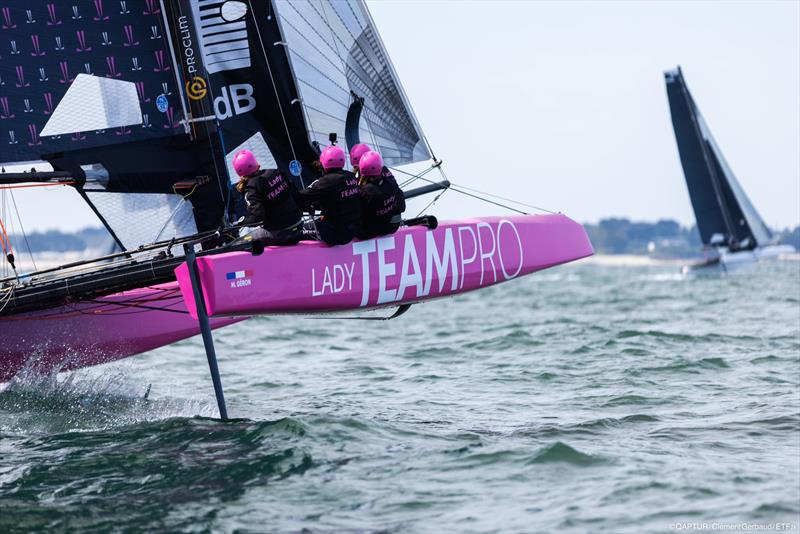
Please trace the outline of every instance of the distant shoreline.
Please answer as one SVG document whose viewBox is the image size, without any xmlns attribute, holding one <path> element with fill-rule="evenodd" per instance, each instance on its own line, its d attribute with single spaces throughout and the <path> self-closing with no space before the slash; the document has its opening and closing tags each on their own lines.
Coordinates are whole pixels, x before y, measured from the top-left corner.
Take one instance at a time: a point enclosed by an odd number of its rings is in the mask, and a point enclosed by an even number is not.
<svg viewBox="0 0 800 534">
<path fill-rule="evenodd" d="M 700 258 L 654 258 L 646 255 L 624 254 L 605 254 L 601 253 L 573 262 L 577 264 L 626 267 L 635 266 L 675 266 L 680 267 L 688 264 L 697 262 Z M 781 255 L 777 260 L 784 261 L 800 261 L 800 253 Z"/>
<path fill-rule="evenodd" d="M 573 262 L 569 265 L 589 265 L 615 267 L 643 267 L 648 266 L 675 267 L 679 268 L 685 265 L 697 262 L 701 258 L 654 258 L 646 255 L 628 254 L 615 254 L 597 253 L 592 256 Z M 103 254 L 103 250 L 93 250 L 80 252 L 73 251 L 65 252 L 54 252 L 50 251 L 34 253 L 37 269 L 45 269 L 57 267 L 65 263 L 97 257 Z M 22 254 L 17 260 L 18 269 L 20 273 L 33 271 L 33 267 L 27 254 Z M 800 253 L 780 256 L 778 260 L 789 261 L 800 261 Z"/>
</svg>

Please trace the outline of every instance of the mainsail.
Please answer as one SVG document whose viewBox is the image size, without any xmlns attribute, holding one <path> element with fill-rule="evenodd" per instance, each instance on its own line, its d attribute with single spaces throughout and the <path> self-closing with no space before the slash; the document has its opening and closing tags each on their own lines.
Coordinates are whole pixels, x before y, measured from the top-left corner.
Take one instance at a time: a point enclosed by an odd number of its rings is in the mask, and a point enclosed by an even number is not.
<svg viewBox="0 0 800 534">
<path fill-rule="evenodd" d="M 687 87 L 680 68 L 664 72 L 674 130 L 685 177 L 702 242 L 706 245 L 726 245 L 736 248 L 749 248 L 769 244 L 772 240 L 772 234 L 741 187 L 717 145 L 705 121 L 699 111 Z"/>
<path fill-rule="evenodd" d="M 195 150 L 182 122 L 185 117 L 181 83 L 176 73 L 164 27 L 164 17 L 159 0 L 131 1 L 77 0 L 68 4 L 26 0 L 10 0 L 3 5 L 0 32 L 0 127 L 6 139 L 0 159 L 3 163 L 47 160 L 56 171 L 69 171 L 77 178 L 76 188 L 112 234 L 120 248 L 129 249 L 156 238 L 163 227 L 175 235 L 195 234 L 199 225 L 192 217 L 192 204 L 185 203 L 173 188 L 176 182 L 210 174 L 199 162 L 207 158 L 208 150 Z M 169 164 L 164 164 L 173 148 L 182 153 Z"/>
<path fill-rule="evenodd" d="M 322 145 L 327 144 L 329 133 L 336 133 L 339 139 L 347 138 L 348 143 L 365 142 L 377 147 L 388 165 L 400 165 L 431 158 L 425 139 L 363 0 L 322 1 L 318 0 L 301 0 L 291 2 L 276 2 L 275 6 L 305 114 L 310 142 Z M 361 114 L 351 113 L 351 120 L 360 119 L 356 124 L 348 124 L 348 111 L 354 106 L 361 109 Z"/>
<path fill-rule="evenodd" d="M 41 0 L 9 0 L 1 10 L 0 44 L 10 50 L 10 56 L 0 47 L 0 131 L 7 130 L 9 147 L 3 150 L 0 162 L 47 160 L 56 171 L 68 171 L 80 179 L 76 187 L 124 250 L 149 242 L 217 228 L 236 217 L 237 195 L 230 183 L 236 179 L 230 165 L 234 152 L 245 147 L 255 151 L 263 165 L 288 169 L 300 187 L 319 177 L 317 162 L 320 146 L 328 143 L 330 134 L 347 143 L 368 142 L 379 149 L 390 166 L 430 159 L 430 151 L 364 3 L 359 0 L 303 0 L 296 2 L 217 0 L 153 0 L 135 1 L 74 0 L 69 6 Z"/>
</svg>

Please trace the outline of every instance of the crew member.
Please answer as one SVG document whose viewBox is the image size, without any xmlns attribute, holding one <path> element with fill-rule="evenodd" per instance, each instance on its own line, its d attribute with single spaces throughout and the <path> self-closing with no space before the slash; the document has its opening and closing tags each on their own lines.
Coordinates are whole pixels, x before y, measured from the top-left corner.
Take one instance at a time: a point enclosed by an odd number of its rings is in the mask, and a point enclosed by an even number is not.
<svg viewBox="0 0 800 534">
<path fill-rule="evenodd" d="M 312 212 L 318 208 L 323 215 L 308 225 L 306 230 L 307 235 L 331 245 L 347 244 L 361 231 L 361 190 L 358 184 L 358 179 L 352 172 L 345 170 L 345 152 L 336 145 L 324 149 L 319 159 L 325 174 L 299 193 L 299 198 L 303 210 Z"/>
<path fill-rule="evenodd" d="M 250 239 L 258 239 L 266 245 L 294 245 L 303 237 L 302 213 L 296 201 L 297 190 L 290 180 L 278 169 L 260 169 L 260 165 L 252 152 L 245 149 L 236 153 L 233 159 L 233 166 L 240 179 L 236 186 L 237 190 L 244 195 L 247 206 L 248 213 L 243 222 L 249 224 L 262 224 L 259 228 L 249 234 Z"/>
<path fill-rule="evenodd" d="M 362 178 L 359 170 L 359 161 L 361 156 L 365 153 L 371 150 L 371 149 L 368 145 L 363 143 L 360 143 L 353 146 L 350 150 L 350 160 L 353 172 L 357 177 Z"/>
<path fill-rule="evenodd" d="M 361 156 L 358 166 L 361 172 L 362 196 L 362 230 L 358 237 L 365 239 L 395 233 L 402 223 L 402 214 L 406 208 L 404 195 L 391 173 L 384 167 L 382 158 L 378 152 L 368 151 Z"/>
</svg>

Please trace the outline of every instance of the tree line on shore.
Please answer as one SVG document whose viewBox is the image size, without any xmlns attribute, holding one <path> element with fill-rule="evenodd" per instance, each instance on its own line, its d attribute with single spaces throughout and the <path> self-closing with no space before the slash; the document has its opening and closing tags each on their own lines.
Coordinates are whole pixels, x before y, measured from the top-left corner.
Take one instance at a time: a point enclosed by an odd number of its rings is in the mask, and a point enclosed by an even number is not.
<svg viewBox="0 0 800 534">
<path fill-rule="evenodd" d="M 610 254 L 648 254 L 660 257 L 689 257 L 700 254 L 702 247 L 696 225 L 689 228 L 680 225 L 677 221 L 666 219 L 655 222 L 638 222 L 623 218 L 606 218 L 595 224 L 584 224 L 597 253 Z M 56 230 L 30 233 L 26 236 L 11 236 L 11 241 L 20 252 L 29 250 L 34 253 L 49 252 L 78 252 L 90 250 L 105 253 L 113 249 L 113 243 L 106 229 L 90 227 L 73 233 L 67 233 Z M 800 251 L 800 225 L 793 229 L 773 230 L 780 238 L 781 243 L 790 244 Z"/>
</svg>

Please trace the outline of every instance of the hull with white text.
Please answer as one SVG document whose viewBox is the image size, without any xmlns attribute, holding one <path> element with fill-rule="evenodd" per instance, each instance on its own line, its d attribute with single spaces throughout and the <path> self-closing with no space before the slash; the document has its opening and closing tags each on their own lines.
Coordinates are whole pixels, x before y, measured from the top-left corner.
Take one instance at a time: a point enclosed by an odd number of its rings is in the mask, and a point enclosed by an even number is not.
<svg viewBox="0 0 800 534">
<path fill-rule="evenodd" d="M 269 247 L 259 256 L 236 252 L 198 258 L 197 265 L 208 314 L 213 317 L 266 314 L 327 312 L 401 305 L 459 294 L 510 280 L 550 267 L 579 259 L 594 253 L 583 226 L 562 215 L 538 215 L 534 216 L 493 217 L 443 222 L 434 230 L 418 227 L 403 228 L 393 235 L 332 247 L 314 242 L 303 242 L 293 247 Z M 187 267 L 184 263 L 175 271 L 189 312 L 196 309 Z"/>
</svg>

